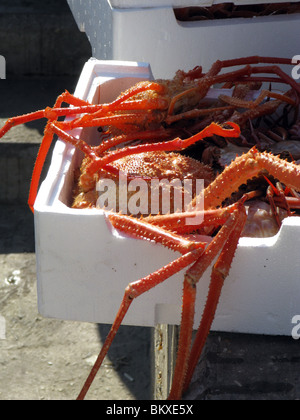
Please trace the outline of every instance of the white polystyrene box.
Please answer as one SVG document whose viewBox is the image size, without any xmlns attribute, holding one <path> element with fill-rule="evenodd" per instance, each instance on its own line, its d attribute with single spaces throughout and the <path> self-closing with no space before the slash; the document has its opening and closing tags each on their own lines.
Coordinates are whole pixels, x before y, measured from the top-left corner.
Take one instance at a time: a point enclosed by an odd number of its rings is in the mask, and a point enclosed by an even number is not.
<svg viewBox="0 0 300 420">
<path fill-rule="evenodd" d="M 180 255 L 152 242 L 125 237 L 112 230 L 103 211 L 95 209 L 78 210 L 70 208 L 73 174 L 73 169 L 79 165 L 82 157 L 73 147 L 59 140 L 55 147 L 50 168 L 46 179 L 42 184 L 35 205 L 35 216 L 38 300 L 39 311 L 43 316 L 61 319 L 101 323 L 112 323 L 128 283 L 139 279 L 163 266 Z M 241 238 L 229 276 L 226 280 L 213 326 L 213 330 L 252 333 L 277 334 L 290 335 L 293 326 L 291 318 L 300 313 L 300 265 L 298 254 L 300 217 L 292 217 L 284 220 L 281 230 L 275 237 L 264 239 Z M 123 90 L 141 79 L 152 78 L 149 65 L 133 63 L 102 62 L 92 59 L 84 67 L 75 94 L 94 103 L 111 101 Z M 158 323 L 180 324 L 181 298 L 183 275 L 182 271 L 134 301 L 123 323 L 129 325 L 152 326 Z M 198 285 L 195 328 L 199 322 L 207 290 L 210 273 L 209 269 Z M 93 143 L 97 132 L 97 128 L 84 130 L 79 129 L 73 134 Z"/>
<path fill-rule="evenodd" d="M 292 58 L 299 53 L 299 32 L 300 14 L 294 14 L 271 16 L 261 16 L 253 18 L 242 18 L 224 19 L 190 22 L 177 22 L 173 9 L 177 7 L 200 6 L 207 6 L 223 2 L 219 0 L 156 0 L 152 1 L 142 0 L 91 0 L 83 2 L 76 0 L 68 0 L 69 4 L 79 28 L 86 33 L 91 44 L 93 56 L 98 59 L 127 60 L 150 62 L 155 78 L 171 78 L 179 68 L 186 71 L 200 64 L 206 72 L 214 61 L 254 55 Z M 250 4 L 260 4 L 262 0 L 237 0 L 232 3 L 237 5 Z"/>
</svg>

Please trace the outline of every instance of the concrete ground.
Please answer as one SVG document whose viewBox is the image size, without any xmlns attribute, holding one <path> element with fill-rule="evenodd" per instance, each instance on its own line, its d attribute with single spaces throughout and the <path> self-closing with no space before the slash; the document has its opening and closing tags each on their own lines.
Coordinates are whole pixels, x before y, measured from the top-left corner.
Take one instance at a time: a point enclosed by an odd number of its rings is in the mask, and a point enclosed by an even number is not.
<svg viewBox="0 0 300 420">
<path fill-rule="evenodd" d="M 0 165 L 2 175 L 0 179 L 0 375 L 0 400 L 31 399 L 36 400 L 75 399 L 85 379 L 108 331 L 108 326 L 44 319 L 38 314 L 37 305 L 33 217 L 26 204 L 32 166 L 42 135 L 44 122 L 40 121 L 13 128 L 0 142 Z M 194 380 L 185 398 L 190 399 L 251 399 L 292 400 L 300 398 L 300 342 L 288 337 L 268 337 L 252 335 L 213 333 L 210 337 Z M 152 345 L 150 328 L 122 327 L 109 354 L 87 397 L 91 399 L 139 400 L 152 398 L 151 384 L 152 378 L 151 361 Z M 1 108 L 0 113 L 0 126 L 10 116 L 42 108 L 53 103 L 57 95 L 66 88 L 73 92 L 76 78 L 7 80 L 0 83 Z"/>
<path fill-rule="evenodd" d="M 29 399 L 75 399 L 88 374 L 94 360 L 108 331 L 108 326 L 44 319 L 38 313 L 37 304 L 33 217 L 26 204 L 31 172 L 38 147 L 42 137 L 43 121 L 14 128 L 0 142 L 0 163 L 2 175 L 0 183 L 0 355 L 0 400 Z M 87 398 L 98 399 L 150 399 L 150 329 L 122 327 L 111 354 L 104 364 L 98 377 Z M 60 78 L 44 80 L 9 80 L 1 81 L 0 88 L 1 107 L 0 114 L 0 127 L 9 116 L 42 108 L 53 103 L 57 95 L 66 88 L 73 92 L 75 79 Z"/>
</svg>

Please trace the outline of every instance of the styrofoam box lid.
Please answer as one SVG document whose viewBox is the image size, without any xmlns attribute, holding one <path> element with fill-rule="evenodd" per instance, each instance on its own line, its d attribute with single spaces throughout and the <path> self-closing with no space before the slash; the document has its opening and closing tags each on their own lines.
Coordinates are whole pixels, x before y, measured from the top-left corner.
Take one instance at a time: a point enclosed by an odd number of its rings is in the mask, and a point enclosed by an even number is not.
<svg viewBox="0 0 300 420">
<path fill-rule="evenodd" d="M 266 0 L 234 0 L 232 1 L 216 0 L 161 0 L 109 0 L 110 5 L 114 8 L 119 8 L 126 9 L 130 8 L 169 7 L 175 7 L 179 8 L 182 7 L 201 6 L 199 7 L 207 6 L 211 6 L 215 4 L 226 3 L 233 3 L 236 5 L 262 4 L 269 3 L 297 2 L 299 0 L 277 0 L 270 2 Z"/>
</svg>

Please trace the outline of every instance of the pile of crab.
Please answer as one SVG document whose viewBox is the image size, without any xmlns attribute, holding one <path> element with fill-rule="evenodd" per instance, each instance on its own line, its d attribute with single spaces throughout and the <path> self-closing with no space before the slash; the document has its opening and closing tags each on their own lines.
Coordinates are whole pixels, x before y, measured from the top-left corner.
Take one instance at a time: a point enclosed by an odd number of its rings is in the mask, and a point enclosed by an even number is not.
<svg viewBox="0 0 300 420">
<path fill-rule="evenodd" d="M 122 94 L 109 108 L 102 107 L 92 116 L 82 118 L 72 123 L 72 127 L 95 124 L 99 126 L 99 146 L 93 147 L 93 152 L 111 165 L 102 170 L 98 164 L 97 170 L 89 169 L 91 158 L 87 156 L 76 176 L 73 208 L 96 207 L 101 185 L 96 182 L 107 177 L 117 180 L 120 172 L 125 173 L 129 182 L 140 177 L 147 180 L 154 178 L 163 179 L 204 179 L 205 188 L 221 173 L 238 157 L 250 151 L 268 152 L 284 160 L 297 163 L 300 159 L 299 84 L 273 63 L 291 64 L 291 60 L 253 57 L 242 59 L 216 62 L 206 74 L 200 66 L 188 72 L 178 71 L 173 80 L 157 80 L 153 82 L 141 82 Z M 231 204 L 250 191 L 256 198 L 249 201 L 246 206 L 248 217 L 243 236 L 260 237 L 274 236 L 278 231 L 283 218 L 297 213 L 299 206 L 299 195 L 295 189 L 285 187 L 267 171 L 261 171 L 254 179 L 248 176 L 222 201 L 222 206 Z M 238 64 L 246 66 L 234 71 L 220 74 L 221 69 Z M 146 216 L 151 213 L 151 201 L 150 196 L 148 210 L 136 211 L 135 216 Z M 237 124 L 241 131 L 226 130 L 226 121 Z M 224 130 L 210 126 L 211 122 L 219 124 Z M 216 206 L 215 202 L 206 204 L 204 208 L 212 208 Z M 249 66 L 263 60 L 264 66 Z M 176 137 L 184 141 L 179 145 L 174 144 Z M 123 151 L 111 152 L 112 148 L 121 147 Z M 114 210 L 120 210 L 117 202 Z"/>
<path fill-rule="evenodd" d="M 188 386 L 212 324 L 224 281 L 228 275 L 240 236 L 271 236 L 278 232 L 283 218 L 297 213 L 300 206 L 300 166 L 296 163 L 300 158 L 300 121 L 298 117 L 300 86 L 290 75 L 282 70 L 282 66 L 295 66 L 292 60 L 256 56 L 215 62 L 205 74 L 200 66 L 188 72 L 178 71 L 173 80 L 158 80 L 141 82 L 124 92 L 112 103 L 96 105 L 90 104 L 66 92 L 59 96 L 54 107 L 26 115 L 9 119 L 0 132 L 0 138 L 13 126 L 43 117 L 48 119 L 43 140 L 34 170 L 28 203 L 33 210 L 43 164 L 54 134 L 83 152 L 84 156 L 81 166 L 74 174 L 73 207 L 77 209 L 95 207 L 99 202 L 99 182 L 109 179 L 120 185 L 120 177 L 126 176 L 127 183 L 134 179 L 150 183 L 154 179 L 204 180 L 204 188 L 199 192 L 192 188 L 192 198 L 187 208 L 164 213 L 159 204 L 157 215 L 146 209 L 133 215 L 122 213 L 118 201 L 114 210 L 107 209 L 108 219 L 116 229 L 140 239 L 153 240 L 180 253 L 178 258 L 151 274 L 128 285 L 115 320 L 97 360 L 78 398 L 85 396 L 101 364 L 125 315 L 134 299 L 185 268 L 181 324 L 177 359 L 169 399 L 178 399 Z M 212 269 L 211 281 L 201 323 L 192 346 L 192 334 L 196 287 L 203 273 L 218 258 Z M 99 143 L 92 146 L 70 134 L 73 128 L 99 126 Z M 58 119 L 62 116 L 70 117 L 66 122 Z M 72 106 L 62 108 L 63 101 Z"/>
</svg>

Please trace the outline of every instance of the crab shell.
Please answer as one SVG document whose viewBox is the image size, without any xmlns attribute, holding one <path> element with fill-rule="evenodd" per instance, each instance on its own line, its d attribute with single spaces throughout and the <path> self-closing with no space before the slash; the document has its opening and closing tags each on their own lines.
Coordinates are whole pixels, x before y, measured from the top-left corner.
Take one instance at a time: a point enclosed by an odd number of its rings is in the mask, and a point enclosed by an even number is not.
<svg viewBox="0 0 300 420">
<path fill-rule="evenodd" d="M 127 203 L 137 210 L 135 214 L 128 207 L 127 214 L 131 214 L 136 216 L 170 212 L 182 211 L 182 208 L 176 208 L 175 198 L 180 196 L 184 204 L 184 193 L 191 193 L 191 200 L 198 191 L 197 187 L 201 184 L 204 188 L 212 182 L 215 177 L 212 168 L 192 158 L 177 153 L 155 152 L 147 152 L 125 157 L 113 162 L 112 166 L 118 171 L 114 174 L 101 170 L 96 174 L 93 188 L 86 191 L 79 178 L 78 186 L 75 190 L 73 208 L 90 208 L 107 206 L 106 210 L 112 210 L 116 212 L 123 211 L 120 202 L 120 197 L 127 197 Z M 85 157 L 80 170 L 82 175 L 89 160 Z M 101 192 L 106 194 L 103 201 L 99 200 Z M 197 184 L 197 179 L 204 182 Z M 107 189 L 108 186 L 116 187 Z M 188 184 L 187 180 L 192 180 Z"/>
</svg>

